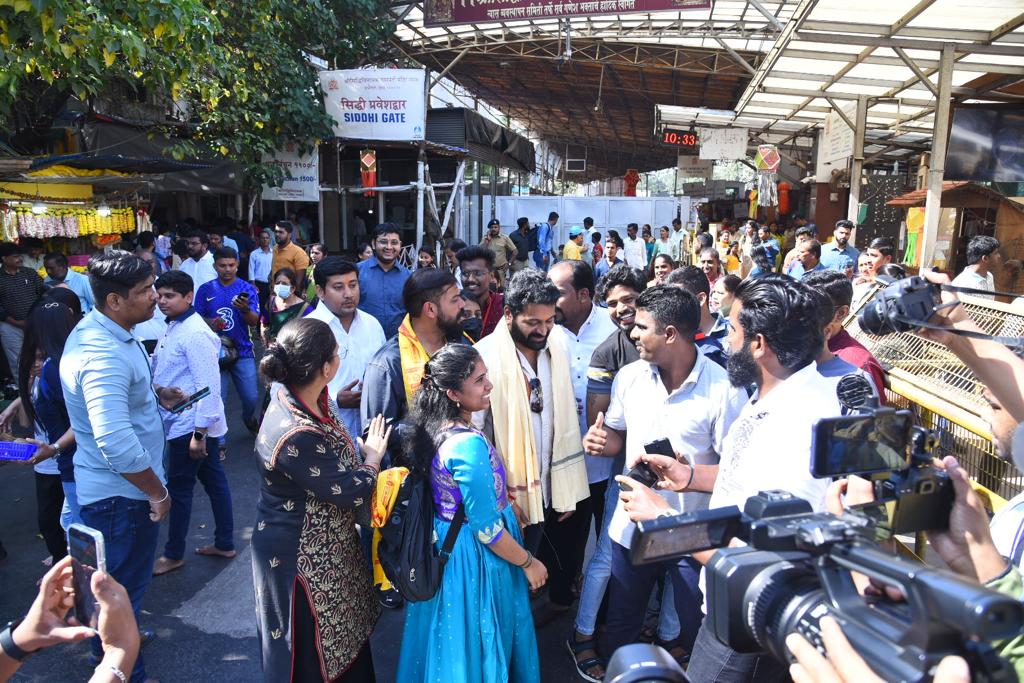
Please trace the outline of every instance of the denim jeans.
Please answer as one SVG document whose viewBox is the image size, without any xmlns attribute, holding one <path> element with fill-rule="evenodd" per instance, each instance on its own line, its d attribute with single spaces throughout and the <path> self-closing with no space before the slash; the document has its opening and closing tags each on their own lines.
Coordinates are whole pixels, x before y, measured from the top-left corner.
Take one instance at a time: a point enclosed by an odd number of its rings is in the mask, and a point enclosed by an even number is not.
<svg viewBox="0 0 1024 683">
<path fill-rule="evenodd" d="M 610 478 L 605 494 L 603 519 L 597 533 L 597 539 L 593 554 L 584 572 L 584 578 L 579 599 L 579 605 L 574 627 L 581 635 L 592 636 L 595 632 L 598 615 L 611 572 L 611 541 L 607 531 L 615 509 L 620 489 L 614 480 Z"/>
<path fill-rule="evenodd" d="M 659 578 L 667 573 L 672 584 L 675 607 L 681 626 L 682 646 L 691 651 L 703 617 L 701 607 L 703 601 L 698 585 L 700 564 L 688 557 L 644 565 L 633 565 L 629 558 L 629 550 L 617 543 L 611 545 L 611 579 L 609 583 L 609 604 L 606 628 L 607 652 L 612 653 L 619 647 L 636 641 L 642 628 L 644 615 L 652 589 Z"/>
<path fill-rule="evenodd" d="M 745 654 L 736 652 L 717 639 L 705 622 L 699 630 L 687 671 L 690 680 L 705 683 L 778 683 L 788 680 L 787 667 L 770 656 L 763 654 Z"/>
<path fill-rule="evenodd" d="M 107 572 L 126 588 L 138 621 L 141 601 L 151 581 L 159 530 L 159 525 L 149 519 L 150 506 L 148 500 L 138 500 L 121 497 L 110 497 L 81 507 L 82 523 L 101 532 L 104 538 Z M 131 677 L 132 683 L 140 683 L 146 679 L 143 654 L 140 650 Z M 102 648 L 98 637 L 93 639 L 93 653 L 102 659 Z"/>
<path fill-rule="evenodd" d="M 253 357 L 240 358 L 229 368 L 221 370 L 221 392 L 222 400 L 227 404 L 228 381 L 229 375 L 233 382 L 242 404 L 242 414 L 243 420 L 249 420 L 253 418 L 259 399 L 259 395 L 256 363 Z"/>
<path fill-rule="evenodd" d="M 185 542 L 189 527 L 194 488 L 197 480 L 201 483 L 210 500 L 215 522 L 214 544 L 217 549 L 227 551 L 234 550 L 233 535 L 233 514 L 230 488 L 219 457 L 219 439 L 211 437 L 206 438 L 207 457 L 196 461 L 189 457 L 189 444 L 191 440 L 191 432 L 168 441 L 167 452 L 167 486 L 171 499 L 168 536 L 163 555 L 173 560 L 183 560 L 185 549 Z"/>
<path fill-rule="evenodd" d="M 63 480 L 62 485 L 64 493 L 64 503 L 61 512 L 60 523 L 65 532 L 71 523 L 82 523 L 80 508 L 78 504 L 76 489 L 76 484 L 74 481 L 68 482 Z"/>
</svg>

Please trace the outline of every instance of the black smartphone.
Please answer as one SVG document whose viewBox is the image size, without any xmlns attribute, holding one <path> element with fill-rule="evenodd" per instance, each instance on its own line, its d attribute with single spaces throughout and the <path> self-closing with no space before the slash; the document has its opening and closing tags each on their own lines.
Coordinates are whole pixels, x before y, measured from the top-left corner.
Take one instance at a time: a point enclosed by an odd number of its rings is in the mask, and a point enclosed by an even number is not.
<svg viewBox="0 0 1024 683">
<path fill-rule="evenodd" d="M 173 414 L 178 414 L 182 412 L 210 394 L 210 387 L 203 387 L 184 400 L 173 406 L 169 411 Z"/>
<path fill-rule="evenodd" d="M 98 622 L 99 609 L 91 587 L 92 576 L 97 570 L 106 572 L 104 537 L 100 531 L 81 524 L 70 524 L 67 531 L 68 541 L 68 552 L 72 559 L 75 617 L 81 625 L 96 629 Z"/>
<path fill-rule="evenodd" d="M 625 475 L 628 477 L 652 489 L 656 483 L 660 478 L 649 464 L 643 462 L 639 462 Z M 674 458 L 675 454 L 670 441 L 666 438 L 663 438 L 647 442 L 644 447 L 645 453 L 663 455 Z M 619 486 L 621 490 L 629 490 L 629 485 L 620 482 Z"/>
<path fill-rule="evenodd" d="M 819 478 L 845 476 L 851 474 L 871 474 L 902 469 L 909 463 L 913 415 L 908 411 L 890 411 L 871 414 L 820 419 L 813 428 L 811 474 Z"/>
</svg>

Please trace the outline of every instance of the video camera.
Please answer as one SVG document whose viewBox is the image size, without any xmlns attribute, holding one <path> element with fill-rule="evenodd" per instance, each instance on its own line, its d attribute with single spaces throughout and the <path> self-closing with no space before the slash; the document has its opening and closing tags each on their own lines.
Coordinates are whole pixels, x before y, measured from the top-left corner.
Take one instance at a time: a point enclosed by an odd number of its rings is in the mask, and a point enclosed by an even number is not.
<svg viewBox="0 0 1024 683">
<path fill-rule="evenodd" d="M 997 656 L 989 643 L 1018 635 L 1024 623 L 1024 603 L 948 573 L 900 558 L 877 547 L 877 542 L 898 534 L 947 528 L 954 492 L 946 473 L 932 465 L 929 451 L 933 441 L 927 431 L 914 426 L 910 412 L 879 407 L 864 414 L 820 420 L 815 429 L 810 471 L 818 478 L 860 473 L 873 481 L 877 502 L 848 509 L 842 516 L 813 512 L 809 503 L 784 491 L 763 491 L 747 500 L 742 513 L 736 505 L 639 522 L 630 550 L 633 564 L 654 562 L 719 548 L 706 566 L 707 626 L 721 642 L 739 652 L 769 654 L 784 662 L 791 660 L 784 638 L 797 631 L 822 650 L 819 622 L 827 614 L 837 619 L 853 648 L 882 679 L 889 681 L 927 681 L 938 662 L 947 655 L 964 656 L 978 681 L 1016 681 L 1014 668 Z M 850 572 L 858 572 L 903 592 L 905 603 L 860 596 Z M 734 537 L 747 543 L 747 547 L 726 548 Z"/>
</svg>

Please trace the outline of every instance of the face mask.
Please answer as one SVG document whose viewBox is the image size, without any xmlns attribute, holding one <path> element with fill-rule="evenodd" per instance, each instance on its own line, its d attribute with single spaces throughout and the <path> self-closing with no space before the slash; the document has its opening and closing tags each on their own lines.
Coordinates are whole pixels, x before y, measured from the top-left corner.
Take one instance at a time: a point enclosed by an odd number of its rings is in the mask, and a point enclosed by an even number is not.
<svg viewBox="0 0 1024 683">
<path fill-rule="evenodd" d="M 275 284 L 274 289 L 274 293 L 280 298 L 285 299 L 289 297 L 291 293 L 291 287 L 286 284 Z"/>
<path fill-rule="evenodd" d="M 460 323 L 462 330 L 475 339 L 478 339 L 482 330 L 482 319 L 474 317 L 470 317 L 462 320 Z"/>
</svg>

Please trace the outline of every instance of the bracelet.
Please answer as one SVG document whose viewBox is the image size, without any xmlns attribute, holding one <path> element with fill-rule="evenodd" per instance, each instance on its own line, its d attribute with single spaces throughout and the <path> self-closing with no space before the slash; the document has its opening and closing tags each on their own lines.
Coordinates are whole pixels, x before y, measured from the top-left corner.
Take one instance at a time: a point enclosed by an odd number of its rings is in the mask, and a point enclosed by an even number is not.
<svg viewBox="0 0 1024 683">
<path fill-rule="evenodd" d="M 683 488 L 683 490 L 689 488 L 693 481 L 695 474 L 695 468 L 693 465 L 689 465 L 690 469 L 690 476 L 686 484 Z"/>
<path fill-rule="evenodd" d="M 517 566 L 524 569 L 528 568 L 533 564 L 534 557 L 530 551 L 527 551 L 527 559 L 522 564 L 518 564 Z"/>
<path fill-rule="evenodd" d="M 169 491 L 165 486 L 164 488 L 165 492 L 164 496 L 160 499 L 158 500 L 154 500 L 150 499 L 149 502 L 152 503 L 158 504 L 163 502 L 167 500 L 169 496 Z"/>
<path fill-rule="evenodd" d="M 117 667 L 111 664 L 107 664 L 106 666 L 113 675 L 123 683 L 127 683 L 127 676 Z"/>
</svg>

